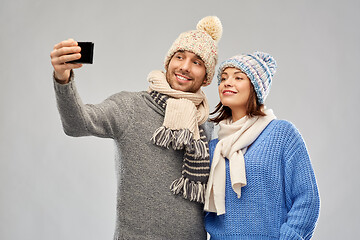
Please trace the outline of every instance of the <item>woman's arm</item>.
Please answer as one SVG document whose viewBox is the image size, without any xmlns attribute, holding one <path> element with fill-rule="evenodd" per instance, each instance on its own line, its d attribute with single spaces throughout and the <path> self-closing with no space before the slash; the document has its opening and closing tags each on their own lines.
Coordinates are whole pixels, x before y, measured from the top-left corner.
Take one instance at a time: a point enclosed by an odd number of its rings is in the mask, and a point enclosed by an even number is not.
<svg viewBox="0 0 360 240">
<path fill-rule="evenodd" d="M 288 210 L 287 217 L 287 221 L 281 226 L 280 233 L 280 239 L 310 239 L 314 231 L 318 219 L 320 207 L 320 199 L 315 176 L 310 160 L 310 158 L 304 142 L 300 134 L 295 128 L 294 138 L 290 142 L 285 155 L 285 165 L 284 178 L 285 188 L 286 206 Z"/>
</svg>

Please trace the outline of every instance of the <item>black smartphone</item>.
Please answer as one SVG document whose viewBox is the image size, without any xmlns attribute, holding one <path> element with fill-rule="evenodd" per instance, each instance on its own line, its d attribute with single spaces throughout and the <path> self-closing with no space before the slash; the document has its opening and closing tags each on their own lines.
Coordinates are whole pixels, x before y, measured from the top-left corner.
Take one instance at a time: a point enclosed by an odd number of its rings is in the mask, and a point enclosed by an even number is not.
<svg viewBox="0 0 360 240">
<path fill-rule="evenodd" d="M 93 42 L 78 42 L 78 46 L 82 47 L 81 48 L 80 54 L 81 52 L 81 58 L 77 60 L 67 62 L 70 63 L 77 63 L 88 64 L 92 64 L 93 62 L 94 44 Z"/>
</svg>

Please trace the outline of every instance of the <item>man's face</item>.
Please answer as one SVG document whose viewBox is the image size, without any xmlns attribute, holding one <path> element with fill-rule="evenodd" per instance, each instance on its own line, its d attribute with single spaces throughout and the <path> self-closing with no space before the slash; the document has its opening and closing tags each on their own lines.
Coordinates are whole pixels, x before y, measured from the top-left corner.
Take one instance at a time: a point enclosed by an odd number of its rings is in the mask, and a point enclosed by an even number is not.
<svg viewBox="0 0 360 240">
<path fill-rule="evenodd" d="M 170 60 L 166 74 L 167 81 L 172 89 L 187 92 L 197 92 L 206 79 L 206 70 L 204 62 L 195 54 L 191 52 L 187 51 L 177 51 L 174 55 Z"/>
</svg>

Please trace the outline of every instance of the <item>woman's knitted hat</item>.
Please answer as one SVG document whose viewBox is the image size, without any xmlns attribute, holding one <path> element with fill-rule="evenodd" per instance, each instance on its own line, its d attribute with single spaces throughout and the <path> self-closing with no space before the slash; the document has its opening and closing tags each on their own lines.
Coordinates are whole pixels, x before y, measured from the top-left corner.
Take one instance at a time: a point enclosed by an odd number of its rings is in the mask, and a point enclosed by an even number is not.
<svg viewBox="0 0 360 240">
<path fill-rule="evenodd" d="M 174 41 L 165 58 L 165 69 L 167 69 L 170 61 L 174 54 L 178 51 L 189 51 L 197 55 L 201 58 L 205 65 L 207 76 L 206 82 L 201 86 L 206 86 L 210 84 L 213 78 L 215 71 L 215 66 L 217 62 L 218 56 L 217 49 L 217 45 L 222 35 L 222 25 L 220 20 L 215 16 L 207 16 L 199 21 L 197 25 L 197 30 L 193 30 L 186 32 L 180 34 L 178 38 Z"/>
<path fill-rule="evenodd" d="M 245 73 L 251 81 L 254 87 L 257 97 L 259 103 L 263 104 L 270 90 L 272 79 L 277 67 L 275 59 L 270 55 L 266 53 L 257 51 L 253 53 L 245 55 L 238 55 L 231 58 L 221 63 L 219 68 L 218 75 L 218 86 L 221 82 L 221 75 L 224 70 L 229 67 L 233 67 L 239 69 Z"/>
</svg>

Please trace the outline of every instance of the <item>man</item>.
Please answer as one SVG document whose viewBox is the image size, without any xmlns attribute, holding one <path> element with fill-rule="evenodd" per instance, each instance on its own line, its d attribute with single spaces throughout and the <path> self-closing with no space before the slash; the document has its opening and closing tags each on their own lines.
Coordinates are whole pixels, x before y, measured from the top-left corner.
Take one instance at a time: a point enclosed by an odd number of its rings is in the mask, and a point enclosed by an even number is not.
<svg viewBox="0 0 360 240">
<path fill-rule="evenodd" d="M 56 44 L 51 54 L 51 59 L 54 70 L 54 80 L 57 103 L 65 133 L 71 136 L 94 136 L 114 139 L 118 150 L 117 158 L 118 186 L 116 231 L 113 239 L 207 239 L 203 224 L 203 209 L 204 193 L 209 173 L 208 143 L 211 127 L 207 122 L 209 109 L 206 97 L 200 88 L 209 85 L 213 77 L 217 60 L 217 43 L 222 34 L 221 21 L 216 17 L 206 17 L 199 22 L 196 30 L 183 33 L 175 40 L 165 59 L 166 74 L 160 71 L 153 71 L 148 75 L 149 92 L 122 92 L 115 94 L 98 105 L 84 105 L 76 91 L 72 69 L 80 68 L 82 64 L 66 63 L 81 57 L 81 49 L 77 46 L 77 42 L 71 39 Z"/>
</svg>

